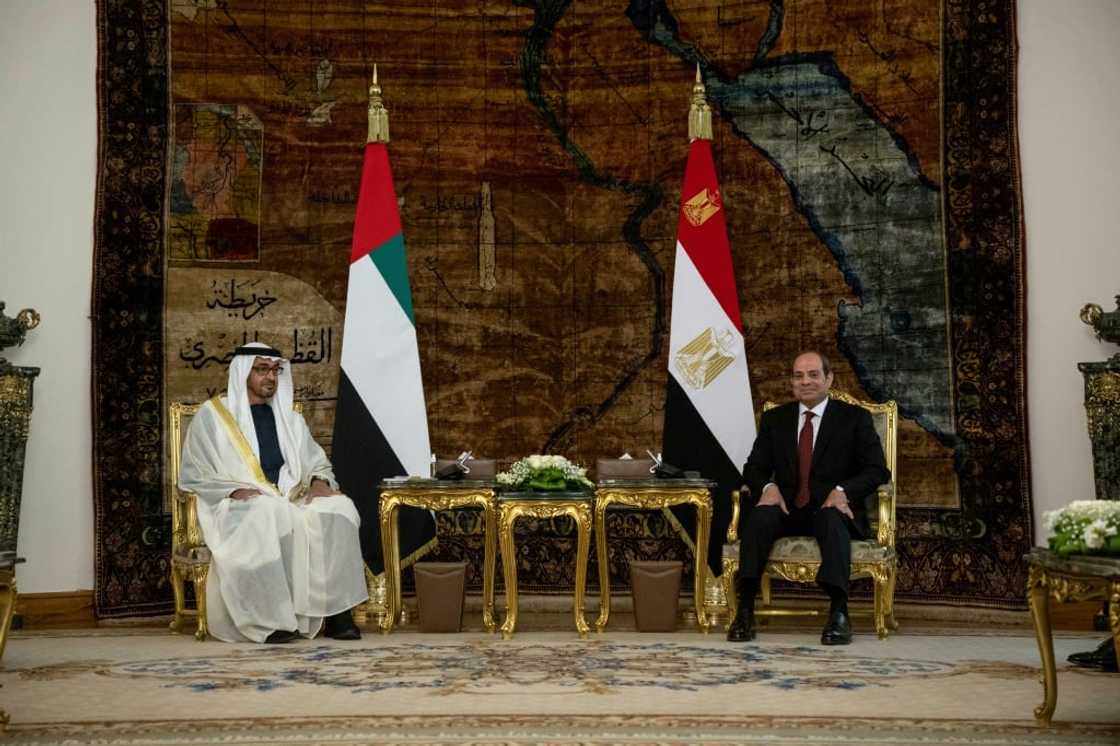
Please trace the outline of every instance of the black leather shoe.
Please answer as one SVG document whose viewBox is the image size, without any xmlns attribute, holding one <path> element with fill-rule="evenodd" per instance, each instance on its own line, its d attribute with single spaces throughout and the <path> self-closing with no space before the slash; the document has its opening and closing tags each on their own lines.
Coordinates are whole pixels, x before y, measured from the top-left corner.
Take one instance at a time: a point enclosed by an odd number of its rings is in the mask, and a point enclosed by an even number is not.
<svg viewBox="0 0 1120 746">
<path fill-rule="evenodd" d="M 1087 668 L 1093 668 L 1108 672 L 1118 672 L 1118 667 L 1114 644 L 1112 638 L 1107 638 L 1093 650 L 1074 653 L 1068 656 L 1067 661 L 1076 666 Z"/>
<path fill-rule="evenodd" d="M 299 632 L 292 630 L 275 630 L 266 637 L 265 643 L 272 644 L 281 644 L 290 643 L 299 638 Z"/>
<path fill-rule="evenodd" d="M 829 619 L 822 632 L 821 639 L 821 645 L 846 645 L 851 643 L 852 633 L 850 622 L 847 613 L 841 610 L 830 611 Z"/>
<path fill-rule="evenodd" d="M 340 640 L 356 640 L 361 638 L 361 634 L 360 630 L 353 620 L 351 612 L 348 610 L 334 615 L 326 617 L 324 635 L 330 638 Z"/>
<path fill-rule="evenodd" d="M 728 629 L 727 636 L 727 640 L 733 642 L 748 642 L 754 640 L 756 636 L 756 632 L 754 626 L 754 616 L 752 611 L 745 611 L 740 607 Z"/>
</svg>

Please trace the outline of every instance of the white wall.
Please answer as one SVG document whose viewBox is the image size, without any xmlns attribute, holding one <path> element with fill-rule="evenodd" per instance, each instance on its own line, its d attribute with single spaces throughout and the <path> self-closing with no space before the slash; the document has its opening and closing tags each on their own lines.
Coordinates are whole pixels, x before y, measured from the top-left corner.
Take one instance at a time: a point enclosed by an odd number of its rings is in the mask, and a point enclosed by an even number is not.
<svg viewBox="0 0 1120 746">
<path fill-rule="evenodd" d="M 0 4 L 0 194 L 0 298 L 9 316 L 25 306 L 39 310 L 43 319 L 22 347 L 1 352 L 10 362 L 43 368 L 35 387 L 35 403 L 28 446 L 18 549 L 28 562 L 16 571 L 21 592 L 68 591 L 93 588 L 93 521 L 91 471 L 90 384 L 90 314 L 93 210 L 96 160 L 95 17 L 93 0 L 3 0 Z"/>
<path fill-rule="evenodd" d="M 1100 343 L 1078 317 L 1078 310 L 1090 300 L 1112 311 L 1114 295 L 1120 293 L 1120 192 L 1117 185 L 1120 161 L 1116 124 L 1120 119 L 1120 3 L 1115 0 L 1020 0 L 1020 141 L 1026 226 L 1028 295 L 1028 397 L 1036 536 L 1036 544 L 1046 544 L 1040 515 L 1073 499 L 1094 498 L 1091 451 L 1083 402 L 1083 379 L 1075 363 L 1102 360 L 1120 351 L 1115 345 Z"/>
<path fill-rule="evenodd" d="M 10 312 L 32 305 L 43 314 L 43 324 L 22 348 L 8 351 L 10 361 L 44 368 L 37 387 L 21 518 L 20 550 L 30 560 L 19 572 L 20 589 L 28 593 L 93 588 L 90 398 L 89 309 L 96 138 L 95 105 L 95 20 L 92 0 L 2 0 L 0 6 L 0 163 L 5 168 L 0 193 L 0 296 Z M 1077 318 L 1078 309 L 1089 300 L 1111 309 L 1111 296 L 1120 291 L 1120 208 L 1114 174 L 1120 173 L 1120 151 L 1113 128 L 1120 119 L 1120 97 L 1116 93 L 1120 67 L 1120 3 L 1115 0 L 1020 0 L 1020 126 L 1028 252 L 1028 375 L 1035 515 L 1072 499 L 1092 496 L 1091 461 L 1077 361 L 1103 359 L 1117 349 L 1099 344 Z"/>
</svg>

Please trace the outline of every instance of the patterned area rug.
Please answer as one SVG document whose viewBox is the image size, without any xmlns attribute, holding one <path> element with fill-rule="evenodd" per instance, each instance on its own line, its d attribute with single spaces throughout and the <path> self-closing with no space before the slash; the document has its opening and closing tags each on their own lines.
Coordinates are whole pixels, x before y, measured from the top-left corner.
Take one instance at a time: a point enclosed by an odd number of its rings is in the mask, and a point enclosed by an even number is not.
<svg viewBox="0 0 1120 746">
<path fill-rule="evenodd" d="M 1018 633 L 900 635 L 885 642 L 860 634 L 849 648 L 824 649 L 810 632 L 764 632 L 755 644 L 737 645 L 697 633 L 649 636 L 620 630 L 582 641 L 569 632 L 526 632 L 509 641 L 479 633 L 443 636 L 404 631 L 385 637 L 368 634 L 357 644 L 315 639 L 285 646 L 230 645 L 152 631 L 17 633 L 10 641 L 0 678 L 3 707 L 12 715 L 9 736 L 15 743 L 366 743 L 452 744 L 529 743 L 799 743 L 818 739 L 830 743 L 1102 744 L 1120 742 L 1120 677 L 1061 668 L 1056 726 L 1045 731 L 1035 727 L 1031 709 L 1041 701 L 1035 641 Z M 1058 658 L 1093 644 L 1088 637 L 1058 639 Z"/>
<path fill-rule="evenodd" d="M 1032 544 L 1025 400 L 1024 258 L 1016 133 L 1015 0 L 711 0 L 686 4 L 654 0 L 515 0 L 481 5 L 463 0 L 268 0 L 98 0 L 99 161 L 95 223 L 93 369 L 97 613 L 104 618 L 169 610 L 165 412 L 170 399 L 200 400 L 222 387 L 231 347 L 256 337 L 288 352 L 312 427 L 328 449 L 336 398 L 349 248 L 371 69 L 377 62 L 392 118 L 392 157 L 406 242 L 433 449 L 443 456 L 468 448 L 506 463 L 532 452 L 558 452 L 582 462 L 659 446 L 668 364 L 669 295 L 691 83 L 699 66 L 713 111 L 717 165 L 742 303 L 755 402 L 786 397 L 788 364 L 795 350 L 814 345 L 832 357 L 839 387 L 863 397 L 900 402 L 899 597 L 956 605 L 1023 608 L 1024 555 Z M 525 589 L 559 594 L 572 587 L 570 527 L 558 523 L 525 538 Z M 623 589 L 628 558 L 687 558 L 686 546 L 660 522 L 619 514 L 611 556 L 613 584 Z M 477 556 L 480 541 L 467 528 L 443 533 L 439 559 Z M 731 513 L 726 498 L 716 504 L 713 535 L 721 536 Z"/>
</svg>

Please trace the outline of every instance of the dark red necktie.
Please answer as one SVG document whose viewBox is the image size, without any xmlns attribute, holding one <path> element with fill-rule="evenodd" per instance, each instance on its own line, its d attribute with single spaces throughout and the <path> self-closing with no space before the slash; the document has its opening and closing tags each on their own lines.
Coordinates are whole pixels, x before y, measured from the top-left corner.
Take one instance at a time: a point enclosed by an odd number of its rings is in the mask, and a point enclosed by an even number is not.
<svg viewBox="0 0 1120 746">
<path fill-rule="evenodd" d="M 808 505 L 810 497 L 809 490 L 809 476 L 812 458 L 813 446 L 813 428 L 811 422 L 814 412 L 806 410 L 805 415 L 805 422 L 799 434 L 798 447 L 799 478 L 797 494 L 795 500 L 796 507 L 803 508 Z"/>
</svg>

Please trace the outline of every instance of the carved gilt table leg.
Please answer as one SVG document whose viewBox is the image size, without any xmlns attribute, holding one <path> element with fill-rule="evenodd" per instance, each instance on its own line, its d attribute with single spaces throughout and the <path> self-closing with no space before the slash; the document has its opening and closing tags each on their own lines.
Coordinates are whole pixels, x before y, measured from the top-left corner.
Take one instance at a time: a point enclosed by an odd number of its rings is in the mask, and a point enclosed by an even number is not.
<svg viewBox="0 0 1120 746">
<path fill-rule="evenodd" d="M 503 639 L 510 639 L 516 627 L 518 607 L 518 600 L 516 550 L 514 539 L 513 525 L 520 512 L 520 507 L 515 505 L 502 505 L 499 514 L 499 539 L 504 575 L 506 598 L 506 613 L 501 629 Z"/>
<path fill-rule="evenodd" d="M 398 527 L 399 522 L 398 515 L 399 500 L 395 496 L 383 493 L 380 508 L 380 528 L 386 589 L 386 601 L 387 612 L 381 619 L 381 632 L 386 635 L 391 631 L 401 608 L 401 569 L 400 565 Z"/>
<path fill-rule="evenodd" d="M 597 496 L 595 503 L 593 524 L 595 533 L 600 593 L 600 604 L 599 613 L 595 624 L 597 632 L 603 632 L 609 621 L 611 602 L 609 556 L 606 531 L 606 509 L 612 501 L 610 494 Z"/>
<path fill-rule="evenodd" d="M 1057 693 L 1056 672 L 1049 612 L 1049 592 L 1047 575 L 1042 568 L 1032 565 L 1029 567 L 1028 597 L 1043 669 L 1044 701 L 1034 711 L 1035 716 L 1041 725 L 1049 726 L 1056 706 Z"/>
<path fill-rule="evenodd" d="M 696 510 L 697 530 L 696 548 L 694 562 L 694 602 L 698 628 L 707 635 L 711 626 L 707 614 L 704 601 L 705 585 L 704 579 L 707 568 L 706 550 L 708 543 L 711 526 L 712 509 L 710 499 L 705 500 L 696 498 L 690 500 Z"/>
<path fill-rule="evenodd" d="M 483 606 L 482 612 L 484 628 L 491 633 L 496 632 L 497 626 L 495 619 L 495 591 L 498 533 L 497 526 L 497 507 L 489 500 L 483 508 L 484 530 Z"/>
<path fill-rule="evenodd" d="M 584 615 L 584 608 L 587 570 L 592 519 L 592 511 L 590 505 L 585 503 L 569 507 L 567 512 L 573 517 L 577 526 L 577 546 L 576 569 L 574 596 L 574 622 L 580 637 L 585 639 L 590 629 Z"/>
</svg>

